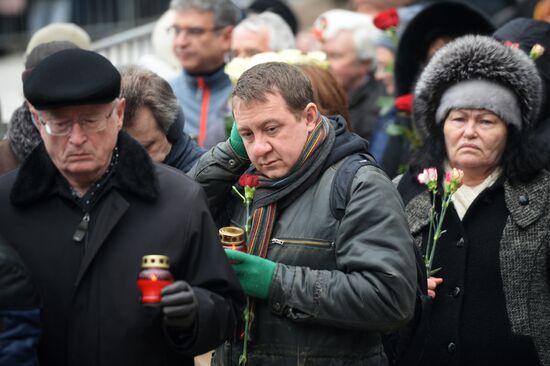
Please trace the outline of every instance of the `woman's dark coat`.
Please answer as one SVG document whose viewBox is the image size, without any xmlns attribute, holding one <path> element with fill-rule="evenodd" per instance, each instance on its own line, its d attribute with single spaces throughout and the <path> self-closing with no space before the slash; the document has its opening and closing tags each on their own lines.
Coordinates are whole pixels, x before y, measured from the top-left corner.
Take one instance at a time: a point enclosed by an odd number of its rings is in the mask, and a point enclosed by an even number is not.
<svg viewBox="0 0 550 366">
<path fill-rule="evenodd" d="M 430 334 L 421 365 L 462 365 L 483 364 L 506 365 L 550 365 L 550 276 L 548 271 L 550 258 L 550 174 L 545 171 L 529 183 L 512 186 L 508 181 L 499 181 L 482 192 L 471 205 L 461 223 L 451 204 L 442 228 L 446 230 L 437 246 L 433 267 L 442 269 L 434 276 L 443 278 L 443 283 L 437 288 L 430 321 Z M 403 198 L 411 231 L 417 245 L 425 246 L 428 234 L 431 194 L 408 172 L 400 180 L 398 188 Z"/>
</svg>

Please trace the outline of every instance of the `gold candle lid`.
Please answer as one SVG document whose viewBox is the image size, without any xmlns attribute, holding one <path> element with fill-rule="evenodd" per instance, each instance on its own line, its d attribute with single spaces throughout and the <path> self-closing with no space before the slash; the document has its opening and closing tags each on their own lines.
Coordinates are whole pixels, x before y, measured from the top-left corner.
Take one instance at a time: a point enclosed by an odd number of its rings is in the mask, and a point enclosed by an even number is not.
<svg viewBox="0 0 550 366">
<path fill-rule="evenodd" d="M 228 227 L 223 227 L 219 229 L 219 233 L 220 239 L 223 244 L 239 244 L 244 243 L 244 230 L 238 227 L 232 226 L 226 226 Z"/>
<path fill-rule="evenodd" d="M 168 256 L 162 255 L 147 255 L 142 257 L 142 268 L 158 268 L 169 269 L 170 265 L 170 261 Z"/>
</svg>

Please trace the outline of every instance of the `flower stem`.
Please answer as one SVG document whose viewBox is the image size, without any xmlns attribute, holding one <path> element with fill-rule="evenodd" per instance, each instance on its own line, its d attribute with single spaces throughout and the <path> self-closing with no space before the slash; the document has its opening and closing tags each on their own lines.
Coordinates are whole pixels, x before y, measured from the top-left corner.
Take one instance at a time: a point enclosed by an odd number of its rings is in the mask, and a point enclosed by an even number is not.
<svg viewBox="0 0 550 366">
<path fill-rule="evenodd" d="M 244 328 L 243 349 L 238 362 L 239 366 L 243 366 L 246 365 L 247 361 L 247 346 L 249 333 L 250 313 L 250 304 L 248 296 L 247 298 L 247 302 L 246 307 L 244 311 L 244 317 L 245 323 Z"/>
<path fill-rule="evenodd" d="M 242 199 L 245 204 L 246 202 L 246 200 L 243 194 L 240 193 L 238 189 L 234 186 L 232 186 L 232 188 L 233 192 L 234 192 Z"/>
</svg>

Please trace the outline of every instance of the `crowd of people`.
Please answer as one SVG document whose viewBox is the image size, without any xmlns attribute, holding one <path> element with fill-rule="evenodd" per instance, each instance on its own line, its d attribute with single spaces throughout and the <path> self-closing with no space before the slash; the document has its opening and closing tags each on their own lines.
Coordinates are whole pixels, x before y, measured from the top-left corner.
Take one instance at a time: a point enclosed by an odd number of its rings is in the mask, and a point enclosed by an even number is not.
<svg viewBox="0 0 550 366">
<path fill-rule="evenodd" d="M 53 25 L 35 34 L 27 49 L 22 77 L 24 100 L 11 118 L 6 138 L 0 144 L 0 366 L 71 365 L 425 365 L 550 365 L 550 55 L 550 7 L 546 1 L 537 2 L 533 18 L 520 17 L 498 25 L 480 10 L 463 2 L 351 1 L 352 10 L 334 9 L 321 13 L 309 28 L 299 31 L 291 6 L 279 1 L 255 1 L 245 10 L 230 0 L 172 0 L 154 35 L 169 41 L 171 52 L 148 64 L 116 65 L 90 48 L 90 36 L 74 25 Z M 148 256 L 163 256 L 170 278 L 150 277 L 160 292 L 152 305 L 137 278 Z M 230 244 L 222 233 L 236 232 Z"/>
</svg>

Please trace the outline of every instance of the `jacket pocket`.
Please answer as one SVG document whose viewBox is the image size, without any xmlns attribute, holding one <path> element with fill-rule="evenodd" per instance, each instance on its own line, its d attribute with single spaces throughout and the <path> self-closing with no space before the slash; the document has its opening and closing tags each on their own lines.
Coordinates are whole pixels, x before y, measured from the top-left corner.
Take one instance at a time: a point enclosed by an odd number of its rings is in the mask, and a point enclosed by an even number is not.
<svg viewBox="0 0 550 366">
<path fill-rule="evenodd" d="M 336 265 L 334 249 L 334 241 L 304 238 L 271 238 L 268 256 L 268 258 L 280 263 L 289 265 L 307 267 L 314 269 L 333 270 Z"/>
<path fill-rule="evenodd" d="M 286 245 L 295 246 L 301 246 L 314 248 L 318 248 L 322 249 L 323 248 L 328 249 L 334 247 L 334 242 L 324 240 L 310 239 L 298 239 L 276 238 L 271 238 L 271 244 L 283 246 L 288 246 Z"/>
</svg>

